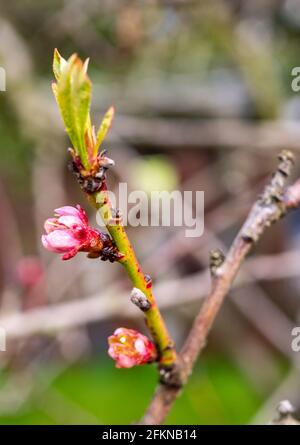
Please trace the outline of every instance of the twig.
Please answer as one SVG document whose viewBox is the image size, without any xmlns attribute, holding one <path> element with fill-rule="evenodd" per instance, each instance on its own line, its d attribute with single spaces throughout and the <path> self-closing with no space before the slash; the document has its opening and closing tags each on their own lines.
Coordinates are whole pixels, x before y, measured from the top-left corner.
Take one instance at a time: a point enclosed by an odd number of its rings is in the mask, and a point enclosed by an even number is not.
<svg viewBox="0 0 300 445">
<path fill-rule="evenodd" d="M 110 236 L 105 236 L 106 244 L 102 246 L 100 258 L 112 262 L 117 261 L 123 265 L 134 287 L 140 290 L 151 305 L 145 313 L 146 323 L 157 349 L 157 358 L 160 369 L 169 371 L 166 375 L 170 374 L 169 370 L 174 368 L 177 361 L 177 356 L 174 343 L 171 338 L 156 302 L 152 289 L 152 283 L 151 278 L 144 274 L 136 257 L 135 252 L 129 240 L 119 211 L 113 208 L 106 181 L 106 171 L 110 166 L 114 165 L 114 161 L 105 156 L 105 150 L 100 151 L 100 147 L 111 125 L 114 114 L 114 107 L 110 107 L 107 111 L 97 132 L 93 128 L 91 121 L 90 110 L 92 85 L 87 75 L 87 68 L 88 60 L 82 62 L 75 53 L 66 61 L 55 48 L 53 62 L 53 70 L 56 81 L 52 85 L 53 91 L 72 145 L 69 151 L 72 158 L 70 166 L 81 188 L 89 201 L 99 212 Z M 99 257 L 98 252 L 90 251 L 89 258 Z M 165 384 L 173 384 L 170 379 L 164 379 Z"/>
<path fill-rule="evenodd" d="M 182 381 L 186 382 L 193 369 L 194 364 L 199 354 L 206 344 L 207 337 L 214 321 L 238 271 L 243 261 L 255 243 L 259 240 L 265 229 L 282 217 L 288 209 L 296 207 L 300 201 L 300 188 L 295 184 L 285 191 L 285 181 L 290 172 L 293 161 L 291 152 L 285 151 L 280 154 L 278 167 L 269 184 L 253 206 L 243 226 L 234 241 L 223 264 L 218 269 L 213 279 L 211 292 L 203 304 L 196 318 L 186 341 L 179 356 Z M 140 424 L 162 424 L 180 392 L 180 388 L 171 388 L 160 384 Z"/>
<path fill-rule="evenodd" d="M 152 288 L 152 282 L 151 278 L 143 272 L 128 237 L 124 226 L 122 222 L 122 217 L 119 212 L 113 209 L 105 183 L 100 191 L 88 196 L 92 205 L 100 211 L 102 219 L 118 250 L 123 256 L 119 261 L 124 267 L 129 277 L 135 288 L 139 290 L 150 304 L 150 307 L 144 312 L 146 320 L 147 326 L 158 349 L 159 355 L 159 367 L 161 380 L 168 385 L 175 385 L 179 384 L 177 372 L 173 372 L 173 369 L 177 369 L 177 356 L 174 343 L 170 336 L 167 328 L 157 304 Z"/>
</svg>

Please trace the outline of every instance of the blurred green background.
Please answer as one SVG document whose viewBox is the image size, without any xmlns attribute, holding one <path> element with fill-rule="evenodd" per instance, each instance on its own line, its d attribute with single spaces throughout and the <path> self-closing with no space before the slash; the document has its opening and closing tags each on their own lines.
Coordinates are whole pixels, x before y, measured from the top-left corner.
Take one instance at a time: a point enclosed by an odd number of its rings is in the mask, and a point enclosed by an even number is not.
<svg viewBox="0 0 300 445">
<path fill-rule="evenodd" d="M 112 364 L 104 355 L 92 362 L 73 366 L 60 375 L 46 390 L 34 397 L 24 405 L 17 415 L 1 417 L 1 424 L 57 424 L 74 423 L 75 417 L 89 423 L 112 424 L 130 424 L 138 420 L 153 392 L 156 384 L 156 373 L 153 367 L 134 368 L 129 370 L 119 370 L 112 368 Z M 166 424 L 246 424 L 256 411 L 264 397 L 239 370 L 232 363 L 225 359 L 205 357 L 202 369 L 198 367 L 181 397 L 168 417 Z M 37 379 L 42 384 L 49 370 L 42 368 Z M 5 382 L 4 374 L 1 381 Z"/>
</svg>

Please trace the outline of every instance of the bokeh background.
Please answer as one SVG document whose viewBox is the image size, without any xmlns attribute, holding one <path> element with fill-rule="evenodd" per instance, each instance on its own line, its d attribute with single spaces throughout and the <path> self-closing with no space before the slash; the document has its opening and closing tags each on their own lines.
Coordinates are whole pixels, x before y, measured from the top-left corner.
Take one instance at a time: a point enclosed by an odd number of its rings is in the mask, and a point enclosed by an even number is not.
<svg viewBox="0 0 300 445">
<path fill-rule="evenodd" d="M 300 3 L 296 0 L 167 1 L 83 0 L 18 0 L 10 1 L 0 0 L 0 65 L 6 69 L 7 92 L 0 92 L 0 326 L 7 328 L 7 352 L 0 352 L 0 424 L 131 423 L 140 419 L 155 388 L 157 377 L 155 367 L 147 366 L 118 371 L 107 355 L 107 338 L 119 325 L 145 331 L 141 313 L 129 303 L 130 285 L 121 267 L 86 258 L 84 253 L 63 264 L 59 257 L 44 250 L 40 242 L 44 221 L 60 205 L 81 203 L 89 212 L 91 220 L 95 224 L 95 214 L 88 206 L 68 169 L 67 140 L 51 91 L 53 50 L 56 46 L 65 58 L 75 51 L 83 58 L 90 57 L 89 75 L 93 82 L 93 117 L 97 125 L 108 105 L 115 104 L 117 115 L 105 146 L 116 163 L 108 178 L 112 190 L 120 181 L 128 183 L 129 190 L 205 190 L 205 234 L 200 238 L 186 238 L 181 228 L 129 228 L 130 237 L 146 272 L 152 276 L 161 307 L 179 348 L 210 285 L 207 269 L 210 249 L 218 247 L 228 248 L 254 200 L 276 164 L 277 152 L 283 148 L 292 149 L 296 155 L 295 178 L 300 172 L 300 94 L 291 90 L 291 69 L 300 65 Z M 278 401 L 288 399 L 300 410 L 299 354 L 291 350 L 292 328 L 300 324 L 300 245 L 299 212 L 294 212 L 269 230 L 244 265 L 210 335 L 208 344 L 186 388 L 167 419 L 168 424 L 228 424 L 267 423 L 274 418 Z"/>
</svg>

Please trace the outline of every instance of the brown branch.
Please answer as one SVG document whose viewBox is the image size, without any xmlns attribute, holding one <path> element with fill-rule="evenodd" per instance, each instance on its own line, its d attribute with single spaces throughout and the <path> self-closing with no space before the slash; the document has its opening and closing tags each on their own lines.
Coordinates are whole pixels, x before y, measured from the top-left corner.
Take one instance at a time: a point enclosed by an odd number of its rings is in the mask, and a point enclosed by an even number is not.
<svg viewBox="0 0 300 445">
<path fill-rule="evenodd" d="M 214 273 L 211 292 L 202 305 L 180 354 L 179 359 L 179 365 L 182 378 L 182 384 L 184 385 L 192 371 L 197 357 L 204 347 L 211 327 L 243 261 L 255 243 L 259 240 L 265 229 L 278 220 L 291 208 L 295 208 L 300 203 L 300 186 L 298 181 L 286 190 L 285 183 L 292 167 L 293 159 L 291 152 L 285 151 L 280 154 L 278 167 L 269 184 L 265 187 L 264 191 L 253 206 L 243 226 L 234 241 L 224 261 Z M 177 397 L 178 397 L 182 388 L 174 388 L 163 385 L 159 385 L 141 423 L 147 425 L 163 423 Z"/>
</svg>

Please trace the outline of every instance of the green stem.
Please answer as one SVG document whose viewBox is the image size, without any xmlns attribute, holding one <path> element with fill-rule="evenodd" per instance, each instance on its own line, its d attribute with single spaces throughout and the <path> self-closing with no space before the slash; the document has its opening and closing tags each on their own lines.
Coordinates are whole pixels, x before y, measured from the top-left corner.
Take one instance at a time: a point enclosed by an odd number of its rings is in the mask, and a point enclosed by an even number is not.
<svg viewBox="0 0 300 445">
<path fill-rule="evenodd" d="M 119 262 L 123 265 L 134 287 L 140 289 L 145 295 L 151 304 L 150 309 L 145 312 L 146 322 L 152 337 L 158 349 L 160 358 L 160 365 L 167 366 L 171 366 L 176 363 L 177 356 L 174 344 L 171 338 L 161 314 L 152 291 L 152 284 L 147 278 L 143 272 L 133 249 L 121 220 L 114 218 L 110 200 L 107 191 L 105 190 L 89 196 L 89 200 L 96 209 L 98 209 L 109 233 L 114 241 L 118 249 L 124 256 Z"/>
</svg>

